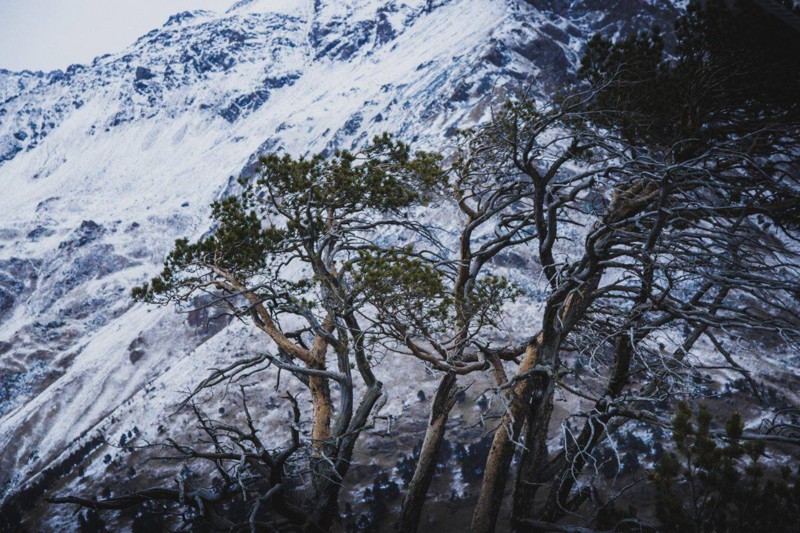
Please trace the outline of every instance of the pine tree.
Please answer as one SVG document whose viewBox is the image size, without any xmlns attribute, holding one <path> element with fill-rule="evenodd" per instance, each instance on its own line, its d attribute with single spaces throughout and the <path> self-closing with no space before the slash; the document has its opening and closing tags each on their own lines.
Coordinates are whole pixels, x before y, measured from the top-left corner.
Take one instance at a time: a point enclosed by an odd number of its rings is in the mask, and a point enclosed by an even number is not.
<svg viewBox="0 0 800 533">
<path fill-rule="evenodd" d="M 765 446 L 763 441 L 742 441 L 743 426 L 740 414 L 734 413 L 727 421 L 723 438 L 716 437 L 712 430 L 713 418 L 708 409 L 702 405 L 694 414 L 687 404 L 681 404 L 673 420 L 673 437 L 676 452 L 664 455 L 652 476 L 656 489 L 656 512 L 664 531 L 671 532 L 697 531 L 732 532 L 744 531 L 763 532 L 794 532 L 800 521 L 800 471 L 792 472 L 789 467 L 782 467 L 779 472 L 771 472 L 764 463 Z"/>
</svg>

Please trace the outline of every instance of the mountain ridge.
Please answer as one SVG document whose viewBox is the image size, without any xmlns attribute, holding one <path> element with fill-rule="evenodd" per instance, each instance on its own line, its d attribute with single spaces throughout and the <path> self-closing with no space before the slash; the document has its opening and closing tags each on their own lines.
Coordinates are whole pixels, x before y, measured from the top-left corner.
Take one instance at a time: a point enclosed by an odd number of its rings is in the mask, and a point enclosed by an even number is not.
<svg viewBox="0 0 800 533">
<path fill-rule="evenodd" d="M 419 147 L 442 149 L 455 129 L 482 121 L 508 93 L 527 83 L 543 93 L 563 80 L 576 65 L 582 40 L 597 30 L 619 33 L 675 17 L 676 8 L 640 0 L 621 8 L 618 3 L 596 0 L 550 5 L 532 0 L 467 0 L 379 2 L 294 2 L 283 12 L 262 11 L 274 3 L 243 1 L 224 13 L 196 12 L 177 14 L 122 52 L 99 57 L 90 64 L 46 74 L 0 73 L 0 181 L 7 189 L 0 202 L 0 373 L 10 394 L 0 400 L 0 445 L 9 450 L 0 461 L 3 500 L 30 485 L 100 433 L 113 436 L 156 428 L 183 393 L 215 364 L 257 347 L 258 341 L 237 326 L 205 325 L 205 319 L 132 304 L 129 289 L 154 274 L 176 237 L 196 237 L 208 231 L 208 204 L 231 189 L 236 177 L 265 150 L 301 154 L 362 146 L 369 136 L 388 130 Z M 99 477 L 106 466 L 96 456 L 87 463 L 88 478 Z M 388 409 L 401 413 L 403 393 Z M 603 9 L 614 5 L 613 20 Z M 417 394 L 411 383 L 404 394 Z"/>
</svg>

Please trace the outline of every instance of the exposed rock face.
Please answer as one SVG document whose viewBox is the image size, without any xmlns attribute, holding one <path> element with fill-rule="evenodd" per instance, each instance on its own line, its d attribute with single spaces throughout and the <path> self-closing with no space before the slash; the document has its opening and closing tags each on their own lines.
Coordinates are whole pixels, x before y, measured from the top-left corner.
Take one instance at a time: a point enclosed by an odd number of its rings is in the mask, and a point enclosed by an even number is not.
<svg viewBox="0 0 800 533">
<path fill-rule="evenodd" d="M 531 82 L 543 92 L 563 81 L 575 67 L 582 42 L 595 31 L 627 32 L 656 23 L 669 25 L 677 12 L 671 2 L 590 0 L 573 1 L 505 0 L 243 0 L 221 15 L 204 11 L 179 13 L 120 53 L 97 58 L 93 63 L 50 73 L 0 72 L 0 281 L 0 483 L 0 499 L 7 499 L 27 487 L 40 487 L 47 472 L 63 472 L 63 483 L 78 483 L 70 466 L 77 462 L 88 480 L 105 476 L 104 455 L 118 456 L 120 450 L 107 450 L 97 436 L 155 431 L 188 387 L 205 377 L 207 369 L 242 353 L 260 349 L 262 341 L 240 327 L 201 313 L 182 315 L 171 309 L 153 309 L 131 303 L 130 288 L 154 274 L 176 237 L 195 238 L 208 231 L 209 202 L 236 189 L 234 176 L 252 169 L 255 155 L 268 149 L 297 154 L 360 146 L 372 135 L 388 130 L 422 147 L 441 148 L 455 128 L 481 121 L 511 89 Z M 406 398 L 416 402 L 418 385 L 396 392 L 397 412 Z M 521 265 L 525 259 L 511 256 L 497 259 L 507 265 Z"/>
</svg>

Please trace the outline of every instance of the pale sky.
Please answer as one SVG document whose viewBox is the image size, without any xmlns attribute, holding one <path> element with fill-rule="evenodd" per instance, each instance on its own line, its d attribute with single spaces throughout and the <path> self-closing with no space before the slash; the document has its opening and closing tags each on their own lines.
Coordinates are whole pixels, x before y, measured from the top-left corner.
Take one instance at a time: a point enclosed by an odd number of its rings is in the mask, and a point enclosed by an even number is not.
<svg viewBox="0 0 800 533">
<path fill-rule="evenodd" d="M 63 69 L 74 63 L 90 63 L 96 56 L 120 51 L 147 32 L 164 24 L 170 15 L 182 11 L 200 9 L 223 11 L 233 4 L 235 0 L 0 0 L 0 68 L 11 70 L 44 70 Z"/>
</svg>

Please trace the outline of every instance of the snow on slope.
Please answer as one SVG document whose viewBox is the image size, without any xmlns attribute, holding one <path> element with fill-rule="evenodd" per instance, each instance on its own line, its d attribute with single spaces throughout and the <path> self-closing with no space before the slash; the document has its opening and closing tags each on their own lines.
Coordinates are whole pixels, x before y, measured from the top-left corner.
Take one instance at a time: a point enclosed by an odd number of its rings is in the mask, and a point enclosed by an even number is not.
<svg viewBox="0 0 800 533">
<path fill-rule="evenodd" d="M 615 31 L 673 17 L 672 5 L 639 0 L 623 3 L 600 0 L 549 2 L 506 0 L 400 0 L 388 1 L 243 0 L 224 13 L 200 11 L 178 14 L 121 53 L 97 58 L 92 64 L 46 74 L 0 72 L 0 336 L 0 449 L 0 494 L 10 495 L 92 436 L 113 427 L 153 427 L 190 386 L 203 377 L 209 367 L 250 348 L 254 341 L 235 328 L 206 328 L 201 319 L 131 304 L 129 288 L 153 275 L 176 237 L 196 237 L 208 230 L 208 203 L 229 191 L 234 178 L 264 149 L 299 154 L 362 145 L 370 135 L 388 130 L 423 147 L 444 147 L 453 128 L 480 121 L 510 88 L 535 80 L 543 88 L 563 78 L 575 63 L 581 40 L 596 30 Z"/>
</svg>

